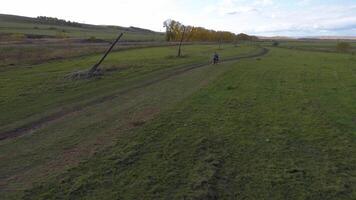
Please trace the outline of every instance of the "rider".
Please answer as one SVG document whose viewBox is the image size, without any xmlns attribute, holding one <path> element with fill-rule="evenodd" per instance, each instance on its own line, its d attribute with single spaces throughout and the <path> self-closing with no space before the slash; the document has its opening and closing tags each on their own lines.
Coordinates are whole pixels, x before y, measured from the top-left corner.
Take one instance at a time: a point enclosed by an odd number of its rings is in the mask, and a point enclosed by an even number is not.
<svg viewBox="0 0 356 200">
<path fill-rule="evenodd" d="M 219 61 L 219 54 L 218 56 L 217 52 L 215 52 L 213 58 L 213 64 L 217 64 Z"/>
</svg>

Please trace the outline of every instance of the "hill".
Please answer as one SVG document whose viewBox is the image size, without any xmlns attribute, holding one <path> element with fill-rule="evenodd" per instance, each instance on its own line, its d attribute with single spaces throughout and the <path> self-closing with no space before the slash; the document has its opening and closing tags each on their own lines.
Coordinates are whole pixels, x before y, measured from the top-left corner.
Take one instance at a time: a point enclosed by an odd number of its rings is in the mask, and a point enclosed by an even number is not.
<svg viewBox="0 0 356 200">
<path fill-rule="evenodd" d="M 81 38 L 112 39 L 116 37 L 119 32 L 124 32 L 128 41 L 145 41 L 164 40 L 164 34 L 141 28 L 135 27 L 127 27 L 103 25 L 95 25 L 73 22 L 55 18 L 41 16 L 36 18 L 12 15 L 0 14 L 0 39 L 6 37 L 7 41 L 9 37 L 42 38 Z"/>
<path fill-rule="evenodd" d="M 236 36 L 237 38 L 237 40 L 242 41 L 255 41 L 259 39 L 258 37 L 249 35 L 242 33 L 241 33 Z"/>
</svg>

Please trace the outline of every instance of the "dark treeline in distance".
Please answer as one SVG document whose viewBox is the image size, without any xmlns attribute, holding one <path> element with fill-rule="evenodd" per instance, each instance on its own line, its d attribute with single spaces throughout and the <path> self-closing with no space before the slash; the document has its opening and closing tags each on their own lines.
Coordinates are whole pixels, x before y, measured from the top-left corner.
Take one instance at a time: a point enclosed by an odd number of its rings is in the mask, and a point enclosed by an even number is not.
<svg viewBox="0 0 356 200">
<path fill-rule="evenodd" d="M 184 34 L 184 41 L 187 42 L 197 42 L 195 41 L 202 42 L 233 42 L 239 40 L 257 40 L 258 38 L 254 36 L 250 36 L 242 33 L 237 35 L 231 32 L 225 31 L 219 31 L 211 30 L 201 27 L 186 26 L 179 22 L 174 20 L 167 20 L 164 22 L 164 26 L 166 29 L 166 41 L 176 42 L 181 40 Z"/>
<path fill-rule="evenodd" d="M 38 16 L 36 19 L 37 22 L 39 23 L 53 25 L 64 25 L 78 27 L 82 27 L 83 25 L 83 24 L 75 22 L 68 21 L 61 19 L 50 17 L 42 16 Z"/>
</svg>

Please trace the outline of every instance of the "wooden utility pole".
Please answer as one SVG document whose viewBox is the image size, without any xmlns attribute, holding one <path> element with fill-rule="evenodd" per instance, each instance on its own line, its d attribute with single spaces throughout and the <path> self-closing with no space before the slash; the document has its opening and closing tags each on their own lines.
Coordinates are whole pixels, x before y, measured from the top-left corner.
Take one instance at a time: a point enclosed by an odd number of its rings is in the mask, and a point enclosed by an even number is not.
<svg viewBox="0 0 356 200">
<path fill-rule="evenodd" d="M 100 65 L 111 51 L 112 51 L 113 47 L 116 45 L 123 35 L 123 34 L 122 32 L 112 44 L 108 50 L 107 50 L 103 56 L 99 61 L 98 63 L 97 63 L 89 70 L 88 75 L 91 76 L 96 72 Z"/>
<path fill-rule="evenodd" d="M 178 57 L 181 57 L 181 46 L 184 39 L 186 28 L 187 27 L 183 26 L 183 31 L 181 40 L 179 46 L 178 53 Z"/>
</svg>

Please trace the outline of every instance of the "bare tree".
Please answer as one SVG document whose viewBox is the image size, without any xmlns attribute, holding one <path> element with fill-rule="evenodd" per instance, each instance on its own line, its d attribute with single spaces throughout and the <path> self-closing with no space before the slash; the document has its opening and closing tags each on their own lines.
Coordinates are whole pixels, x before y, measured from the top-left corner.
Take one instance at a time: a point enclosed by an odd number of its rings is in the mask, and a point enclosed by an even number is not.
<svg viewBox="0 0 356 200">
<path fill-rule="evenodd" d="M 186 28 L 187 27 L 183 26 L 183 30 L 182 35 L 179 46 L 178 51 L 178 57 L 181 57 L 181 46 L 184 39 L 185 34 L 186 30 Z"/>
</svg>

